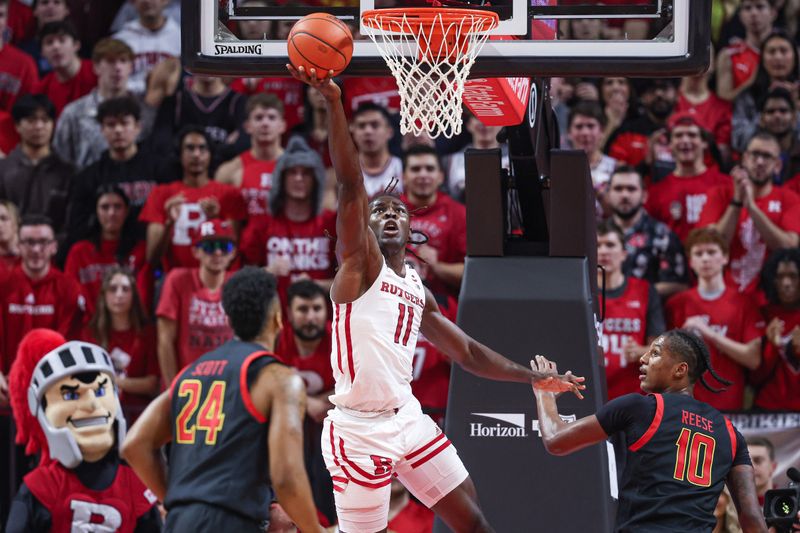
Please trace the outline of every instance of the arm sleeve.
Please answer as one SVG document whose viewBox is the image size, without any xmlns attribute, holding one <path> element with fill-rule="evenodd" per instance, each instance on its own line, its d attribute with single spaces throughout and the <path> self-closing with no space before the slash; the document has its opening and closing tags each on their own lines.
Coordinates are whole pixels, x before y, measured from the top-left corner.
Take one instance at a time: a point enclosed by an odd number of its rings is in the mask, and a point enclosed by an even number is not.
<svg viewBox="0 0 800 533">
<path fill-rule="evenodd" d="M 665 324 L 660 297 L 652 284 L 648 284 L 648 304 L 646 318 L 646 338 L 658 336 L 665 331 Z"/>
<path fill-rule="evenodd" d="M 156 223 L 165 224 L 166 218 L 164 211 L 164 200 L 161 187 L 157 186 L 153 190 L 147 199 L 139 215 L 139 221 L 145 223 Z"/>
<path fill-rule="evenodd" d="M 633 393 L 613 399 L 597 411 L 596 416 L 601 426 L 608 436 L 620 432 L 624 432 L 629 435 L 641 435 L 649 425 L 653 418 L 655 411 L 655 399 L 651 396 L 645 396 Z"/>
<path fill-rule="evenodd" d="M 52 524 L 51 516 L 49 512 L 34 496 L 30 491 L 24 481 L 11 504 L 8 520 L 5 531 L 8 533 L 24 533 L 44 531 L 50 531 Z"/>
</svg>

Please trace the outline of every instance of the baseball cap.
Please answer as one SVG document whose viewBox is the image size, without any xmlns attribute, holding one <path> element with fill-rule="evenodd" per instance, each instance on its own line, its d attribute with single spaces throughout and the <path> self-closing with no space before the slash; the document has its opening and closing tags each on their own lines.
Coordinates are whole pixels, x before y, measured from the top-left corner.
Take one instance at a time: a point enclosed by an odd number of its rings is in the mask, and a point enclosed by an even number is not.
<svg viewBox="0 0 800 533">
<path fill-rule="evenodd" d="M 694 125 L 703 130 L 705 129 L 700 123 L 696 112 L 690 111 L 681 111 L 671 114 L 667 121 L 668 130 L 670 131 L 679 125 L 688 126 Z"/>
<path fill-rule="evenodd" d="M 221 240 L 226 240 L 235 241 L 235 234 L 231 224 L 227 221 L 220 219 L 211 219 L 203 222 L 194 230 L 193 239 L 193 244 L 195 246 L 204 241 Z"/>
</svg>

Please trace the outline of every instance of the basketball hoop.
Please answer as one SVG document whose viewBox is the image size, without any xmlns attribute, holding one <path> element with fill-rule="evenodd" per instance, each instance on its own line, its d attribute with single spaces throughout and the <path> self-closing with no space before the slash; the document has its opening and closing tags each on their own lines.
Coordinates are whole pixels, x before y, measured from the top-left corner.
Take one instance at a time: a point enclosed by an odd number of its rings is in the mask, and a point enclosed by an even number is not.
<svg viewBox="0 0 800 533">
<path fill-rule="evenodd" d="M 499 24 L 499 16 L 493 12 L 468 9 L 444 8 L 410 8 L 406 9 L 384 9 L 365 11 L 362 16 L 363 25 L 372 31 L 368 32 L 397 81 L 401 107 L 401 133 L 426 134 L 433 138 L 443 135 L 448 138 L 460 133 L 462 125 L 462 99 L 465 82 L 478 54 L 488 38 L 488 32 Z"/>
</svg>

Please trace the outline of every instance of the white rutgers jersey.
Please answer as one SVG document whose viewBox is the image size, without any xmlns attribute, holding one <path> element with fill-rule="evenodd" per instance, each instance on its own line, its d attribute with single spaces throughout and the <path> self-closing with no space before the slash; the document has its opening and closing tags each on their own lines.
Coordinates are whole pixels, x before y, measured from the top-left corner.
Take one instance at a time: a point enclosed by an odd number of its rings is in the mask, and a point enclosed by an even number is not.
<svg viewBox="0 0 800 533">
<path fill-rule="evenodd" d="M 333 303 L 333 330 L 331 362 L 336 383 L 334 395 L 329 398 L 334 405 L 359 411 L 378 412 L 401 407 L 413 397 L 410 385 L 413 373 L 413 357 L 425 304 L 425 290 L 418 273 L 406 263 L 405 278 L 398 276 L 384 261 L 379 276 L 364 294 L 351 303 L 341 304 Z"/>
</svg>

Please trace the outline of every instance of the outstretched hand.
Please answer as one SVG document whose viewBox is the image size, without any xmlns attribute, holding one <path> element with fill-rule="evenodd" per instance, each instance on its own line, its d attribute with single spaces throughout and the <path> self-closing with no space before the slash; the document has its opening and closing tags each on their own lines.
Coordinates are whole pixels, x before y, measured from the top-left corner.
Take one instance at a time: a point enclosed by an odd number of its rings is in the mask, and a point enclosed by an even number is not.
<svg viewBox="0 0 800 533">
<path fill-rule="evenodd" d="M 583 384 L 586 378 L 573 375 L 570 370 L 563 375 L 558 374 L 556 363 L 550 361 L 541 355 L 536 355 L 534 359 L 530 363 L 533 374 L 531 381 L 532 387 L 536 390 L 558 393 L 565 392 L 572 392 L 580 399 L 584 399 L 580 391 L 587 387 Z"/>
<path fill-rule="evenodd" d="M 327 101 L 335 101 L 341 99 L 341 90 L 337 84 L 332 81 L 333 77 L 333 70 L 329 70 L 327 74 L 322 78 L 318 78 L 316 69 L 314 68 L 307 70 L 302 66 L 296 68 L 292 65 L 287 63 L 286 67 L 292 76 L 296 79 L 313 87 L 319 91 Z"/>
</svg>

